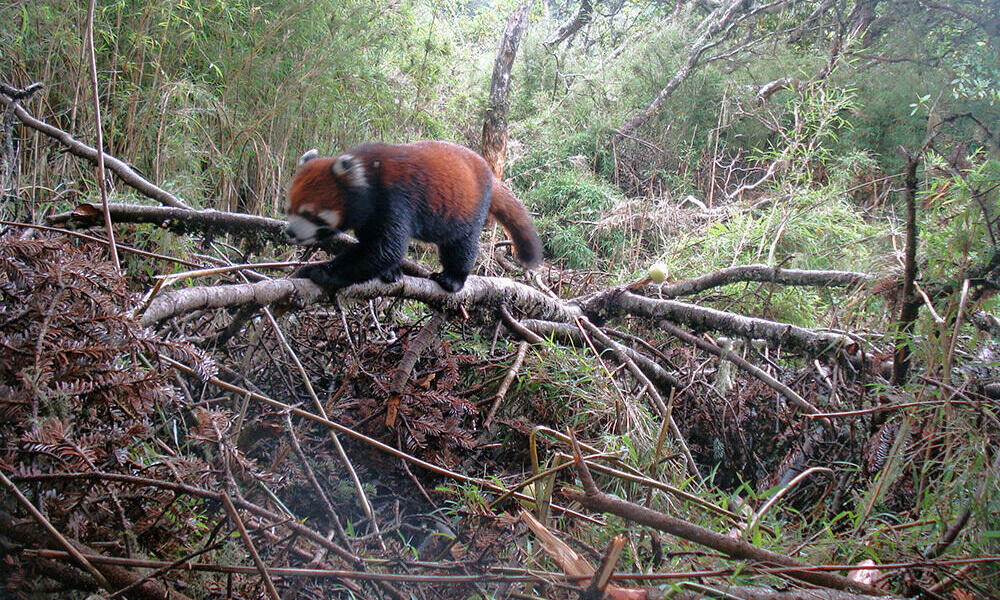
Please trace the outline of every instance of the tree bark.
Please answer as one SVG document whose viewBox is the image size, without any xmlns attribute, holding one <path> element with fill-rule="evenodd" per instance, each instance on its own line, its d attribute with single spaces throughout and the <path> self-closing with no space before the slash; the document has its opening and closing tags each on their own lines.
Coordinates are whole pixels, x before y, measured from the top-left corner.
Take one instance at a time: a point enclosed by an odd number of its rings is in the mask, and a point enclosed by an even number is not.
<svg viewBox="0 0 1000 600">
<path fill-rule="evenodd" d="M 891 380 L 892 385 L 902 385 L 906 381 L 910 364 L 911 347 L 910 347 L 911 337 L 919 311 L 921 301 L 915 290 L 915 280 L 917 275 L 916 252 L 918 237 L 916 218 L 916 196 L 918 184 L 916 171 L 920 158 L 920 153 L 912 155 L 901 147 L 899 148 L 908 158 L 905 180 L 904 200 L 906 208 L 906 242 L 904 262 L 904 275 L 899 322 L 896 329 L 897 335 Z"/>
<path fill-rule="evenodd" d="M 591 21 L 593 9 L 593 3 L 589 0 L 581 0 L 580 4 L 577 10 L 570 19 L 561 25 L 555 34 L 543 43 L 547 46 L 552 46 L 560 44 L 574 34 Z"/>
<path fill-rule="evenodd" d="M 520 5 L 511 16 L 506 27 L 494 65 L 488 106 L 483 126 L 482 139 L 482 153 L 498 179 L 502 178 L 505 164 L 505 155 L 507 140 L 509 101 L 511 70 L 519 45 L 527 24 L 528 12 L 533 2 L 529 1 Z"/>
</svg>

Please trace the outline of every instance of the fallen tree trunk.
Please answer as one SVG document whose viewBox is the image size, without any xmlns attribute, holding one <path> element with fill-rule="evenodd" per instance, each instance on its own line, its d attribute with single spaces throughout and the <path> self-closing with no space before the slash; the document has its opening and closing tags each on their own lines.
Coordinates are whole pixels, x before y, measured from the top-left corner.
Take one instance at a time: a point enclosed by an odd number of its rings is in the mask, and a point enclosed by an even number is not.
<svg viewBox="0 0 1000 600">
<path fill-rule="evenodd" d="M 490 323 L 502 307 L 516 309 L 531 318 L 573 325 L 576 317 L 587 316 L 591 321 L 602 322 L 614 317 L 634 316 L 656 321 L 663 319 L 701 330 L 715 330 L 750 339 L 761 338 L 775 345 L 783 345 L 811 356 L 837 356 L 853 341 L 842 334 L 812 330 L 790 324 L 742 315 L 673 300 L 647 298 L 619 288 L 613 288 L 577 300 L 565 300 L 554 298 L 526 285 L 506 278 L 470 276 L 462 290 L 454 294 L 447 293 L 434 282 L 426 278 L 406 276 L 389 285 L 376 279 L 342 289 L 337 293 L 340 298 L 364 300 L 380 297 L 396 297 L 419 301 L 437 310 L 455 314 L 464 310 L 477 315 L 490 315 Z M 198 309 L 277 303 L 301 307 L 317 302 L 322 297 L 321 292 L 311 281 L 300 279 L 282 279 L 235 285 L 199 286 L 162 293 L 151 300 L 141 319 L 144 324 L 152 325 L 172 316 Z"/>
</svg>

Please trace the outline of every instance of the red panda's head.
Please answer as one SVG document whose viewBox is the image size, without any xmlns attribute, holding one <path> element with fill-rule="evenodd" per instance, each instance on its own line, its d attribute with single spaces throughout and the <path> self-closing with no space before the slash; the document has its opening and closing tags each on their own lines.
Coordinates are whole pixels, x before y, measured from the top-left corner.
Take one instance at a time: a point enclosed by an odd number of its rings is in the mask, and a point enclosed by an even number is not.
<svg viewBox="0 0 1000 600">
<path fill-rule="evenodd" d="M 359 158 L 347 152 L 332 158 L 319 158 L 317 150 L 313 149 L 302 155 L 298 162 L 299 169 L 294 178 L 288 193 L 287 216 L 287 233 L 294 243 L 306 245 L 315 243 L 335 234 L 345 221 L 345 210 L 350 196 L 364 191 L 368 186 L 364 165 Z"/>
</svg>

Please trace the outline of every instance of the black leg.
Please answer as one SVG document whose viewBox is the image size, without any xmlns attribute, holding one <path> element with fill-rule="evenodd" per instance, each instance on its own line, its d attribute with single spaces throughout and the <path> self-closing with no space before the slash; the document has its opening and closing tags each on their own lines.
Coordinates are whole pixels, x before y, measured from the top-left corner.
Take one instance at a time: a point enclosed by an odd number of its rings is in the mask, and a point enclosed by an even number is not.
<svg viewBox="0 0 1000 600">
<path fill-rule="evenodd" d="M 368 241 L 363 241 L 343 252 L 330 261 L 319 265 L 308 265 L 299 269 L 294 276 L 309 279 L 331 294 L 342 288 L 378 277 L 387 282 L 398 280 L 400 273 L 400 264 L 404 256 L 407 237 L 388 236 Z"/>
<path fill-rule="evenodd" d="M 389 269 L 381 273 L 379 277 L 383 282 L 389 284 L 397 282 L 401 277 L 402 274 L 400 266 L 396 266 Z"/>
<path fill-rule="evenodd" d="M 431 279 L 435 281 L 446 291 L 454 293 L 462 289 L 466 279 L 473 267 L 478 253 L 478 231 L 476 235 L 471 235 L 451 243 L 438 245 L 439 257 L 442 264 L 442 272 L 432 274 Z"/>
</svg>

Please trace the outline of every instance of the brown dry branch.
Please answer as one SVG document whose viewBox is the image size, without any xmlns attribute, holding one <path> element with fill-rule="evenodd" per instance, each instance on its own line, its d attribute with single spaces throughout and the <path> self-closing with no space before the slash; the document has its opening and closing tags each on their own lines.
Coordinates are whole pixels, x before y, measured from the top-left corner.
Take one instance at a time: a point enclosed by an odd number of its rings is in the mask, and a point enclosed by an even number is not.
<svg viewBox="0 0 1000 600">
<path fill-rule="evenodd" d="M 76 139 L 69 133 L 41 120 L 35 118 L 22 107 L 13 102 L 11 98 L 4 93 L 0 93 L 0 102 L 5 106 L 14 106 L 14 113 L 23 124 L 44 134 L 64 145 L 70 153 L 96 163 L 99 156 L 98 151 L 92 147 Z M 154 184 L 138 173 L 130 166 L 124 162 L 106 153 L 102 153 L 104 161 L 108 169 L 114 173 L 125 183 L 147 196 L 165 205 L 180 208 L 190 208 L 188 204 L 173 194 Z"/>
<path fill-rule="evenodd" d="M 125 568 L 108 564 L 98 560 L 104 556 L 86 545 L 74 540 L 68 540 L 78 553 L 82 553 L 88 563 L 92 564 L 104 581 L 101 585 L 109 592 L 136 584 L 141 577 Z M 23 545 L 35 548 L 52 548 L 56 546 L 45 531 L 4 511 L 0 511 L 0 535 Z M 158 581 L 148 581 L 136 586 L 130 597 L 138 598 L 142 600 L 190 600 L 189 597 L 166 586 Z M 46 575 L 58 577 L 61 582 L 86 589 L 101 580 L 94 581 L 92 576 L 84 577 L 76 570 L 64 570 L 53 565 L 46 569 Z"/>
<path fill-rule="evenodd" d="M 690 522 L 601 492 L 596 485 L 583 458 L 579 446 L 573 436 L 574 456 L 580 478 L 583 484 L 584 492 L 568 489 L 563 491 L 567 496 L 592 510 L 613 514 L 627 520 L 677 536 L 697 544 L 711 548 L 734 559 L 753 561 L 762 565 L 786 567 L 785 575 L 804 582 L 828 588 L 878 596 L 886 594 L 874 587 L 856 582 L 837 574 L 809 570 L 809 565 L 783 555 L 697 525 Z"/>
<path fill-rule="evenodd" d="M 654 588 L 645 588 L 648 599 L 677 598 L 688 600 L 700 600 L 708 595 L 743 600 L 884 600 L 886 596 L 873 596 L 828 589 L 808 589 L 774 590 L 767 588 L 724 584 L 708 585 L 686 580 L 703 577 L 707 574 L 703 573 L 670 573 L 668 579 L 679 580 L 675 585 L 682 589 L 666 591 Z M 495 572 L 455 575 L 412 573 L 380 573 L 327 569 L 268 567 L 269 574 L 274 577 L 291 578 L 322 578 L 388 581 L 433 584 L 441 583 L 456 584 L 479 581 L 494 581 L 536 583 L 541 579 L 557 579 L 562 574 L 533 570 L 529 573 L 518 573 L 509 568 L 499 569 Z M 161 561 L 111 557 L 95 554 L 85 554 L 87 559 L 97 564 L 117 565 L 135 568 L 164 568 L 174 566 L 190 571 L 236 574 L 252 574 L 256 572 L 255 567 L 189 562 L 180 566 Z M 28 551 L 42 560 L 52 558 L 61 561 L 68 557 L 65 552 L 50 550 Z M 666 579 L 663 574 L 628 574 L 616 573 L 614 577 L 621 580 Z M 589 577 L 583 574 L 576 576 L 564 576 L 565 580 L 580 581 Z M 455 569 L 453 565 L 433 564 L 440 567 Z M 81 580 L 82 585 L 90 584 L 89 580 Z"/>
</svg>

